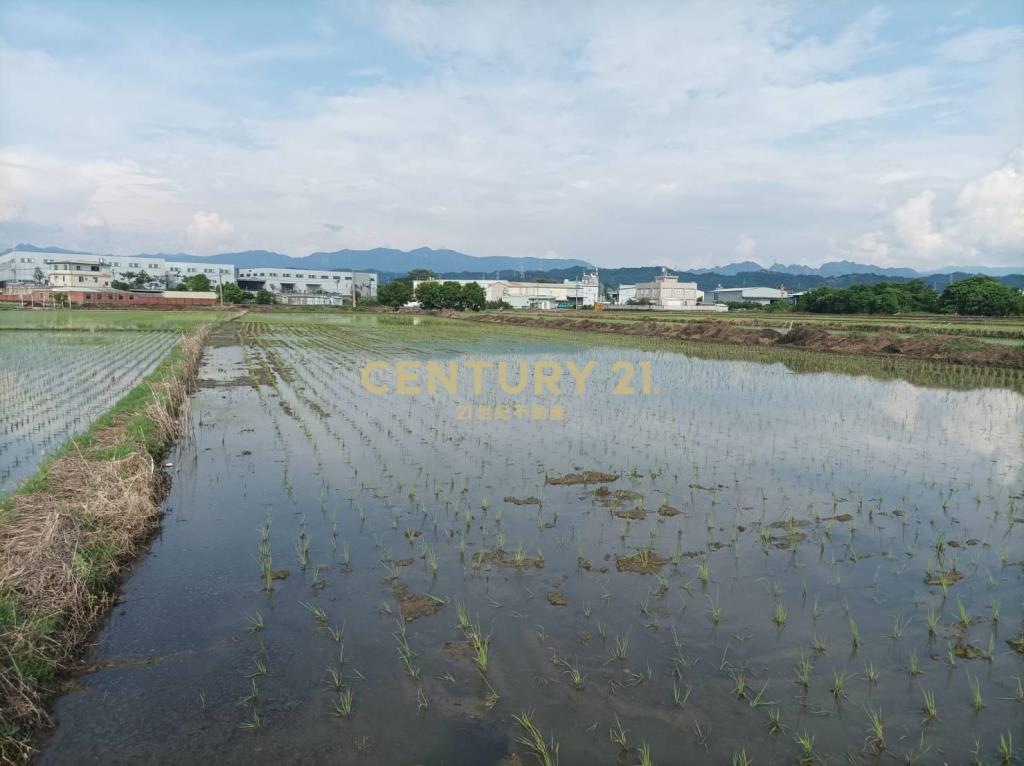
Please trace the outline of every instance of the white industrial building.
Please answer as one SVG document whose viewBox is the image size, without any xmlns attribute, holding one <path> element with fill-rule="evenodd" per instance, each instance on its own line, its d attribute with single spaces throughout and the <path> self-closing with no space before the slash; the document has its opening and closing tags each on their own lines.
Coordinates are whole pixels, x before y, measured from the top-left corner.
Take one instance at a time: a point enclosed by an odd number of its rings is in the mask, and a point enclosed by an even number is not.
<svg viewBox="0 0 1024 766">
<path fill-rule="evenodd" d="M 93 265 L 103 269 L 109 269 L 112 281 L 121 281 L 125 274 L 144 272 L 156 283 L 167 288 L 175 287 L 190 277 L 202 274 L 207 276 L 213 286 L 234 282 L 234 268 L 232 264 L 179 262 L 157 257 L 75 254 L 15 250 L 0 257 L 0 286 L 37 285 L 49 283 L 49 273 L 55 265 L 68 262 L 69 258 L 82 265 Z"/>
<path fill-rule="evenodd" d="M 635 300 L 660 309 L 687 309 L 696 307 L 704 294 L 698 289 L 696 282 L 679 283 L 677 275 L 668 274 L 664 268 L 661 275 L 652 282 L 635 284 Z"/>
<path fill-rule="evenodd" d="M 788 299 L 789 292 L 783 288 L 758 287 L 726 288 L 720 287 L 708 293 L 711 302 L 720 303 L 738 302 L 762 305 L 767 305 L 775 301 Z"/>
<path fill-rule="evenodd" d="M 485 290 L 487 302 L 503 301 L 516 308 L 553 309 L 561 307 L 573 307 L 592 306 L 599 300 L 600 290 L 598 274 L 585 274 L 578 280 L 565 279 L 562 283 L 550 282 L 531 282 L 494 279 L 456 279 L 418 280 L 413 283 L 414 290 L 425 281 L 455 282 L 461 285 L 476 283 Z"/>
<path fill-rule="evenodd" d="M 614 299 L 614 303 L 617 305 L 626 305 L 632 300 L 636 300 L 636 285 L 624 285 L 619 286 L 617 290 L 612 292 Z"/>
<path fill-rule="evenodd" d="M 254 292 L 263 289 L 275 294 L 285 303 L 320 305 L 351 303 L 354 290 L 356 300 L 376 299 L 377 293 L 377 274 L 368 272 L 315 270 L 268 267 L 242 268 L 237 270 L 237 282 L 242 289 Z"/>
</svg>

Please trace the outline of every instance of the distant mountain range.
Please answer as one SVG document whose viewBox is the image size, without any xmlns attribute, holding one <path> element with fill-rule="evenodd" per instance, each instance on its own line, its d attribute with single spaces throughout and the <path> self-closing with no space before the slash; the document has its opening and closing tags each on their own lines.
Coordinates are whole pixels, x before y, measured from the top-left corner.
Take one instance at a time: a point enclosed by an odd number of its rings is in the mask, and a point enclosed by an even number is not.
<svg viewBox="0 0 1024 766">
<path fill-rule="evenodd" d="M 436 272 L 459 271 L 475 271 L 482 272 L 557 269 L 562 268 L 593 268 L 588 262 L 576 259 L 493 256 L 478 257 L 447 249 L 433 249 L 424 247 L 409 251 L 386 248 L 363 250 L 346 249 L 332 252 L 315 252 L 305 257 L 297 258 L 270 251 L 252 251 L 219 254 L 207 257 L 178 254 L 161 256 L 188 262 L 216 261 L 230 263 L 239 268 L 300 268 L 326 270 L 350 269 L 405 273 L 415 268 L 425 268 Z"/>
<path fill-rule="evenodd" d="M 790 265 L 775 263 L 768 267 L 752 261 L 744 261 L 700 269 L 692 269 L 689 273 L 713 273 L 730 276 L 742 273 L 765 272 L 805 276 L 812 275 L 828 278 L 854 274 L 872 274 L 891 277 L 917 278 L 928 275 L 961 273 L 982 274 L 993 276 L 1002 276 L 1024 272 L 1024 263 L 1016 267 L 979 267 L 953 266 L 930 270 L 920 271 L 910 268 L 892 268 L 841 260 L 827 262 L 818 267 L 813 267 L 796 264 Z"/>
<path fill-rule="evenodd" d="M 179 253 L 138 254 L 145 257 L 162 257 L 180 261 L 200 263 L 209 262 L 229 263 L 238 268 L 354 269 L 375 271 L 385 276 L 402 275 L 413 269 L 423 268 L 448 276 L 460 275 L 465 278 L 504 277 L 547 275 L 549 279 L 577 278 L 582 270 L 595 268 L 589 262 L 576 259 L 498 256 L 477 257 L 448 249 L 424 248 L 408 251 L 386 248 L 363 250 L 346 249 L 332 252 L 316 252 L 304 257 L 293 257 L 272 251 L 258 250 L 202 256 Z M 777 285 L 782 282 L 796 289 L 802 284 L 823 280 L 834 281 L 850 276 L 909 279 L 950 275 L 961 278 L 965 275 L 982 274 L 1000 277 L 1024 273 L 1024 264 L 1018 267 L 951 267 L 920 272 L 911 268 L 890 268 L 842 260 L 825 263 L 818 267 L 775 263 L 769 269 L 751 260 L 720 266 L 676 272 L 704 284 L 721 281 L 734 282 L 740 275 L 744 284 L 727 286 Z M 648 280 L 661 271 L 657 266 L 601 269 L 601 281 L 606 285 Z M 29 244 L 19 244 L 4 253 L 15 250 L 66 254 L 85 253 L 53 247 L 39 247 Z"/>
</svg>

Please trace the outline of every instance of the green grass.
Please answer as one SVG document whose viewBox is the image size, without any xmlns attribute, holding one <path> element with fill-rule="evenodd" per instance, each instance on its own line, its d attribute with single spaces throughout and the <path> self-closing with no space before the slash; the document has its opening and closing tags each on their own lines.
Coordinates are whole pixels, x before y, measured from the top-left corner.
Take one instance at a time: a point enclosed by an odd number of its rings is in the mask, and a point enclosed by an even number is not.
<svg viewBox="0 0 1024 766">
<path fill-rule="evenodd" d="M 229 316 L 229 312 L 217 310 L 201 311 L 99 310 L 67 309 L 19 309 L 0 312 L 0 330 L 71 330 L 92 331 L 109 330 L 187 331 L 195 329 L 202 325 L 221 321 Z"/>
</svg>

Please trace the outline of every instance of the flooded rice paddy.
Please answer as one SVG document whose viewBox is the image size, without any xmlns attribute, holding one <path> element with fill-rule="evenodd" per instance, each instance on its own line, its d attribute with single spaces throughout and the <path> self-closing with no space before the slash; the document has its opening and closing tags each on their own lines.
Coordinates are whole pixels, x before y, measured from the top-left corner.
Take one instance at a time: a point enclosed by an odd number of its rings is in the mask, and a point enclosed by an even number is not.
<svg viewBox="0 0 1024 766">
<path fill-rule="evenodd" d="M 56 451 L 71 437 L 87 429 L 93 420 L 110 408 L 158 364 L 177 339 L 177 334 L 165 332 L 49 332 L 0 330 L 0 495 L 14 491 L 20 482 L 34 473 L 46 455 Z"/>
<path fill-rule="evenodd" d="M 710 763 L 999 762 L 1001 741 L 1024 730 L 1021 639 L 1024 564 L 1024 396 L 1005 387 L 949 388 L 826 372 L 796 373 L 786 365 L 696 358 L 670 348 L 437 320 L 262 316 L 224 324 L 214 335 L 192 403 L 192 433 L 168 459 L 173 482 L 162 532 L 130 578 L 81 675 L 55 706 L 58 727 L 41 756 L 42 763 L 249 763 L 506 764 L 544 762 L 561 764 Z M 543 381 L 559 369 L 558 395 Z M 519 392 L 521 363 L 530 378 Z"/>
</svg>

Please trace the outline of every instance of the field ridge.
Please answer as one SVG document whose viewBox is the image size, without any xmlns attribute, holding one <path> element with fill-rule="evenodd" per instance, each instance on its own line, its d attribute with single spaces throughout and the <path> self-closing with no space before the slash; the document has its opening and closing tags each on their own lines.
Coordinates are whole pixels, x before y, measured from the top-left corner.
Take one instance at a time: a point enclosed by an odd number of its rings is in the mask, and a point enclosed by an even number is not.
<svg viewBox="0 0 1024 766">
<path fill-rule="evenodd" d="M 157 367 L 83 434 L 72 439 L 0 505 L 0 763 L 26 762 L 33 754 L 33 736 L 50 722 L 44 703 L 57 689 L 59 672 L 73 657 L 106 610 L 124 564 L 133 558 L 157 526 L 169 481 L 157 462 L 177 437 L 211 325 L 206 325 L 181 338 Z"/>
</svg>

